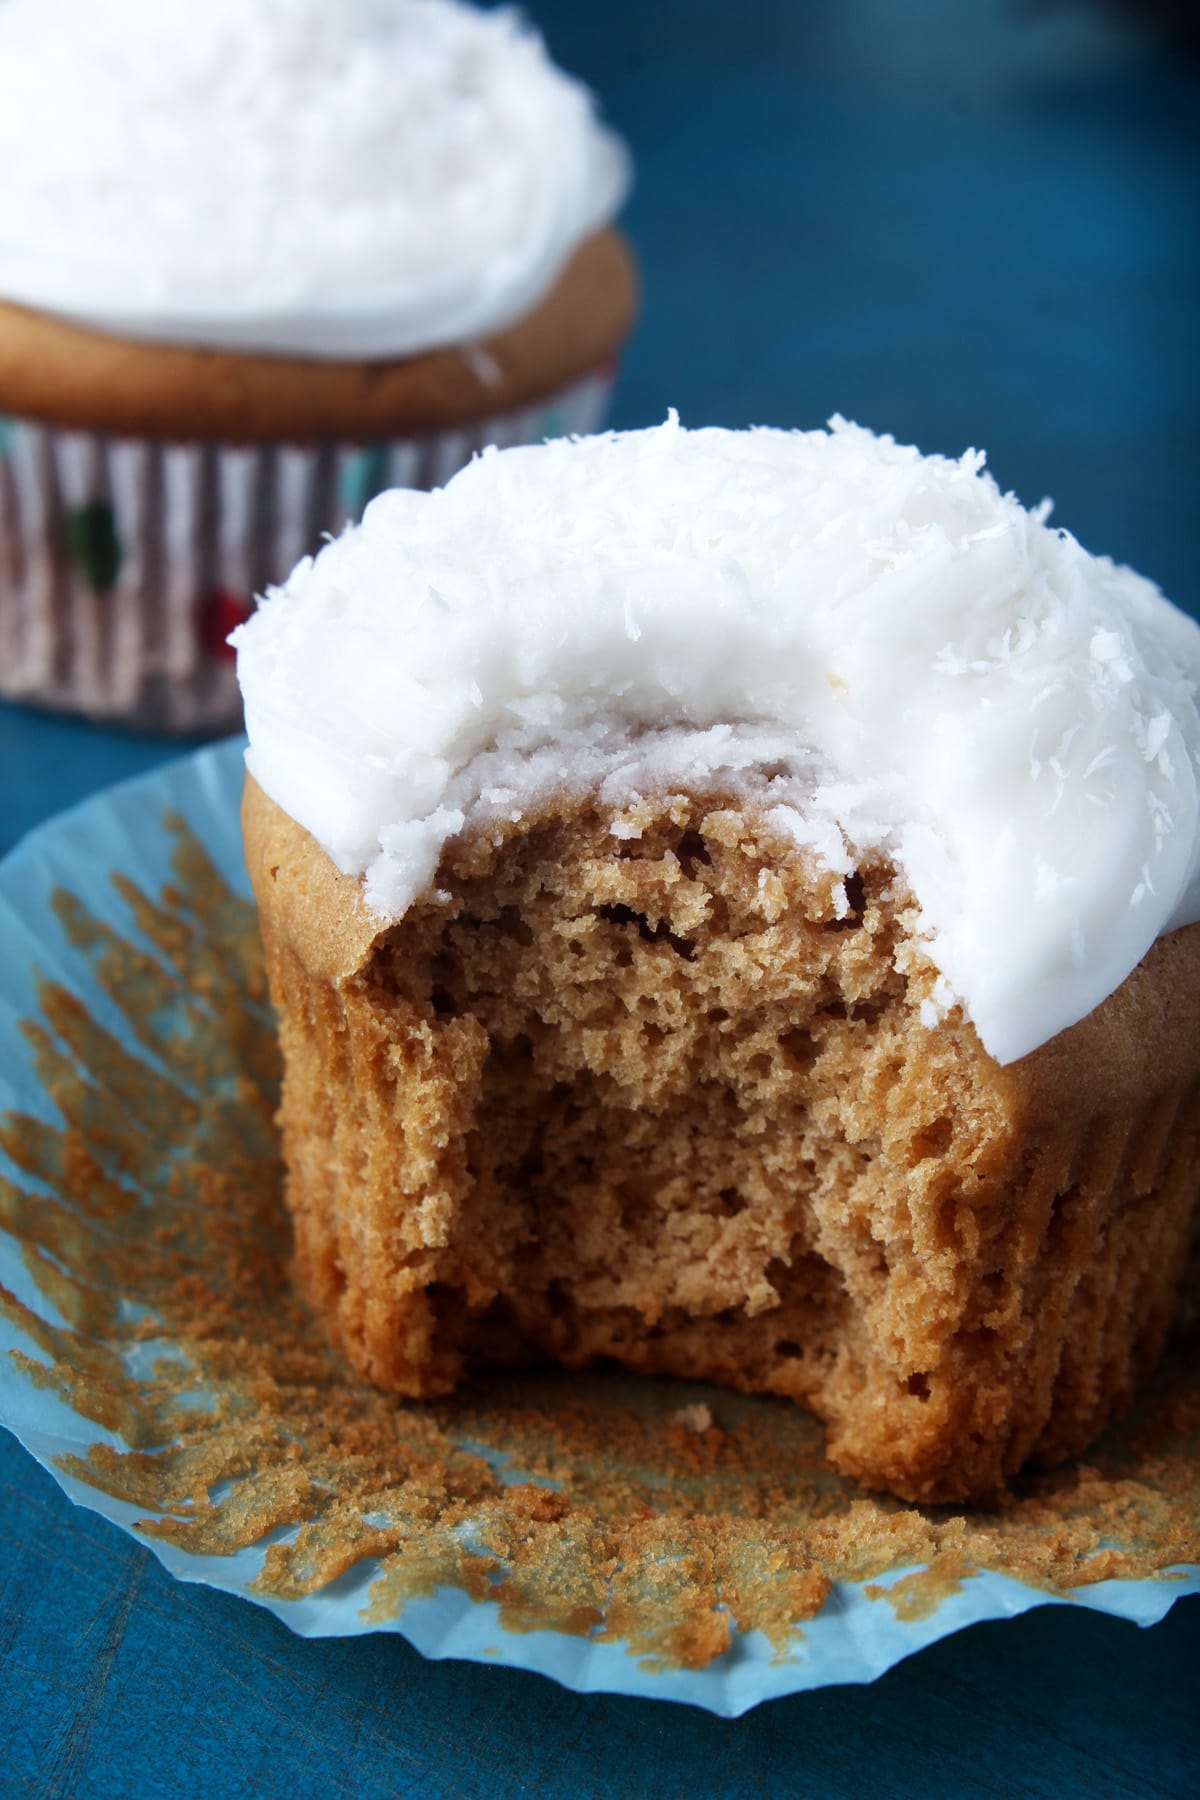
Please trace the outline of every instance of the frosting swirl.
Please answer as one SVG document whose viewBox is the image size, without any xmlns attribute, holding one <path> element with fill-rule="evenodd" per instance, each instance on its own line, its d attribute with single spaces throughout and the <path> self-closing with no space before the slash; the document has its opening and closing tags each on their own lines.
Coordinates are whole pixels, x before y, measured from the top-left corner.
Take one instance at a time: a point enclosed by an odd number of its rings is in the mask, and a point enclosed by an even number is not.
<svg viewBox="0 0 1200 1800">
<path fill-rule="evenodd" d="M 621 141 L 598 124 L 588 91 L 551 64 L 536 33 L 511 11 L 484 12 L 452 0 L 109 0 L 0 0 L 0 163 L 5 170 L 0 232 L 0 296 L 134 338 L 328 357 L 399 356 L 475 339 L 508 326 L 543 298 L 582 239 L 615 216 L 629 184 L 629 162 Z"/>
</svg>

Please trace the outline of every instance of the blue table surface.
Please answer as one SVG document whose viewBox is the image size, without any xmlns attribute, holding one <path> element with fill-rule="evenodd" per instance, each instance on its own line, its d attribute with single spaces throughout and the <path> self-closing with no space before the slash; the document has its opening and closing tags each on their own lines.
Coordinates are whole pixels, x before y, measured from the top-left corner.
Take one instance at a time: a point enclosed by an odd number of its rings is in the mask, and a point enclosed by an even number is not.
<svg viewBox="0 0 1200 1800">
<path fill-rule="evenodd" d="M 1140 8 L 1050 0 L 613 0 L 604 8 L 537 0 L 530 6 L 559 60 L 588 79 L 634 147 L 640 175 L 626 219 L 645 274 L 645 317 L 626 358 L 614 423 L 644 425 L 677 405 L 686 423 L 815 425 L 835 411 L 941 452 L 985 445 L 997 477 L 1029 503 L 1052 494 L 1058 519 L 1090 547 L 1136 565 L 1194 614 L 1200 602 L 1200 360 L 1196 344 L 1200 263 L 1200 66 Z M 564 1693 L 543 1679 L 500 1668 L 427 1663 L 396 1638 L 306 1644 L 249 1604 L 167 1579 L 149 1555 L 98 1518 L 72 1508 L 11 1438 L 0 1432 L 0 1796 L 311 1795 L 1184 1795 L 1200 1790 L 1200 1600 L 1185 1601 L 1149 1632 L 1067 1606 L 969 1630 L 898 1667 L 872 1686 L 796 1695 L 733 1723 L 665 1704 Z M 0 851 L 63 806 L 180 752 L 178 745 L 0 707 Z"/>
</svg>

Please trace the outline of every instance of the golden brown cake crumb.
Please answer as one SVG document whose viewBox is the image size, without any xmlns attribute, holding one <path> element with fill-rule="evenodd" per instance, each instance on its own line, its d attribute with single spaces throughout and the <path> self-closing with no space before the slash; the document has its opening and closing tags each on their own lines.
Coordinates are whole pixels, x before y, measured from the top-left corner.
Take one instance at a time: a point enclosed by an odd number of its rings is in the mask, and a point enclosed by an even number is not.
<svg viewBox="0 0 1200 1800">
<path fill-rule="evenodd" d="M 447 849 L 434 898 L 384 930 L 312 840 L 250 784 L 244 822 L 286 1063 L 282 1118 L 300 1280 L 330 1333 L 362 1375 L 398 1395 L 446 1395 L 472 1370 L 550 1358 L 575 1369 L 602 1361 L 800 1400 L 826 1422 L 829 1457 L 839 1469 L 906 1498 L 941 1501 L 990 1494 L 1031 1459 L 1050 1464 L 1089 1445 L 1156 1360 L 1176 1305 L 1196 1184 L 1200 1065 L 1200 926 L 1166 937 L 1098 1011 L 1015 1065 L 997 1066 L 959 1011 L 926 1025 L 934 974 L 913 938 L 913 911 L 888 865 L 865 865 L 845 884 L 778 840 L 764 816 L 732 794 L 677 794 L 643 806 L 623 839 L 593 802 L 563 799 L 493 835 L 475 832 Z"/>
</svg>

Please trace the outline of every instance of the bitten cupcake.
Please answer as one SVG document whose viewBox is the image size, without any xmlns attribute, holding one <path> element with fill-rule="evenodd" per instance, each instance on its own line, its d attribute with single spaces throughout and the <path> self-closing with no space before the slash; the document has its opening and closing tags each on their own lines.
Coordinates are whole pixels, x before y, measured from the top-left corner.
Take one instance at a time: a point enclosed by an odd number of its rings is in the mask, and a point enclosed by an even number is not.
<svg viewBox="0 0 1200 1800">
<path fill-rule="evenodd" d="M 1177 1302 L 1200 1167 L 1200 630 L 1143 579 L 1096 556 L 997 489 L 975 452 L 949 462 L 837 421 L 828 433 L 688 431 L 662 429 L 486 454 L 438 493 L 393 492 L 287 582 L 237 634 L 250 743 L 245 836 L 286 1060 L 282 1122 L 300 1279 L 334 1341 L 368 1378 L 403 1395 L 445 1394 L 477 1367 L 541 1357 L 687 1376 L 801 1400 L 823 1417 L 836 1466 L 902 1496 L 939 1501 L 986 1495 L 1025 1465 L 1084 1450 L 1156 1359 Z"/>
<path fill-rule="evenodd" d="M 0 163 L 5 168 L 0 238 L 0 694 L 173 730 L 217 729 L 236 722 L 239 703 L 227 637 L 260 592 L 388 486 L 436 487 L 486 443 L 513 444 L 596 427 L 635 305 L 631 255 L 610 225 L 628 189 L 629 159 L 581 86 L 550 64 L 538 36 L 511 11 L 483 12 L 452 0 L 134 0 L 0 0 Z"/>
</svg>

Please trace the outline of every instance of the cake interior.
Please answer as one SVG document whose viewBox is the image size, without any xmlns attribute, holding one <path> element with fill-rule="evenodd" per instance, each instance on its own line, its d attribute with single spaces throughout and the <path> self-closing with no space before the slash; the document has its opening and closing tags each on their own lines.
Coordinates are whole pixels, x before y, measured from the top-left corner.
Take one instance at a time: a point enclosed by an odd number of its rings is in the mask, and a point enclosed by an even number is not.
<svg viewBox="0 0 1200 1800">
<path fill-rule="evenodd" d="M 486 880 L 458 885 L 454 918 L 429 914 L 375 962 L 376 1003 L 385 1010 L 392 995 L 427 1012 L 437 1032 L 457 1020 L 483 1053 L 462 1138 L 447 1145 L 440 1172 L 453 1208 L 460 1280 L 444 1284 L 447 1354 L 462 1354 L 472 1334 L 486 1340 L 486 1356 L 524 1344 L 573 1363 L 608 1354 L 653 1368 L 665 1339 L 676 1369 L 696 1338 L 696 1370 L 710 1374 L 728 1338 L 733 1375 L 803 1394 L 812 1383 L 802 1364 L 831 1356 L 856 1306 L 881 1300 L 897 1243 L 909 1244 L 912 1224 L 880 1165 L 890 1114 L 903 1113 L 905 1185 L 923 1190 L 932 1253 L 955 1229 L 918 1173 L 923 1165 L 945 1191 L 944 1158 L 955 1138 L 980 1137 L 979 1098 L 951 1055 L 936 1074 L 928 1068 L 929 1034 L 908 1012 L 905 981 L 893 966 L 897 932 L 890 870 L 869 870 L 846 883 L 812 877 L 799 895 L 744 851 L 739 814 L 708 814 L 701 829 L 682 819 L 660 821 L 635 840 L 596 842 L 551 826 L 513 841 Z"/>
<path fill-rule="evenodd" d="M 619 821 L 597 804 L 564 802 L 492 835 L 480 830 L 448 847 L 438 893 L 380 936 L 359 968 L 331 983 L 272 924 L 271 867 L 259 885 L 287 1065 L 283 1119 L 300 1279 L 337 1342 L 374 1383 L 419 1398 L 450 1392 L 472 1370 L 550 1358 L 576 1368 L 603 1361 L 801 1399 L 826 1418 L 834 1461 L 900 1493 L 939 1498 L 988 1490 L 1037 1452 L 1059 1455 L 1093 1436 L 1157 1352 L 1170 1315 L 1188 1220 L 1197 1106 L 1170 1083 L 1117 1114 L 1097 1110 L 1085 1087 L 1031 1104 L 1036 1060 L 1000 1069 L 959 1011 L 930 1012 L 935 975 L 914 937 L 914 908 L 888 865 L 868 863 L 843 881 L 729 795 L 669 797 Z"/>
<path fill-rule="evenodd" d="M 931 977 L 900 974 L 908 910 L 889 867 L 868 867 L 844 882 L 755 834 L 740 810 L 677 797 L 622 840 L 599 815 L 545 821 L 450 875 L 451 906 L 426 907 L 384 942 L 365 976 L 374 1013 L 427 1028 L 451 1109 L 438 1108 L 420 1185 L 426 1230 L 441 1217 L 445 1244 L 400 1246 L 396 1276 L 430 1280 L 430 1339 L 412 1359 L 418 1392 L 450 1388 L 467 1367 L 545 1355 L 576 1366 L 603 1359 L 812 1400 L 891 1364 L 889 1387 L 925 1407 L 950 1333 L 988 1333 L 994 1290 L 985 1282 L 967 1297 L 961 1241 L 980 1229 L 962 1193 L 1007 1163 L 1007 1125 L 973 1033 L 950 1025 L 931 1033 L 918 1014 Z M 383 1378 L 405 1383 L 403 1333 Z"/>
</svg>

